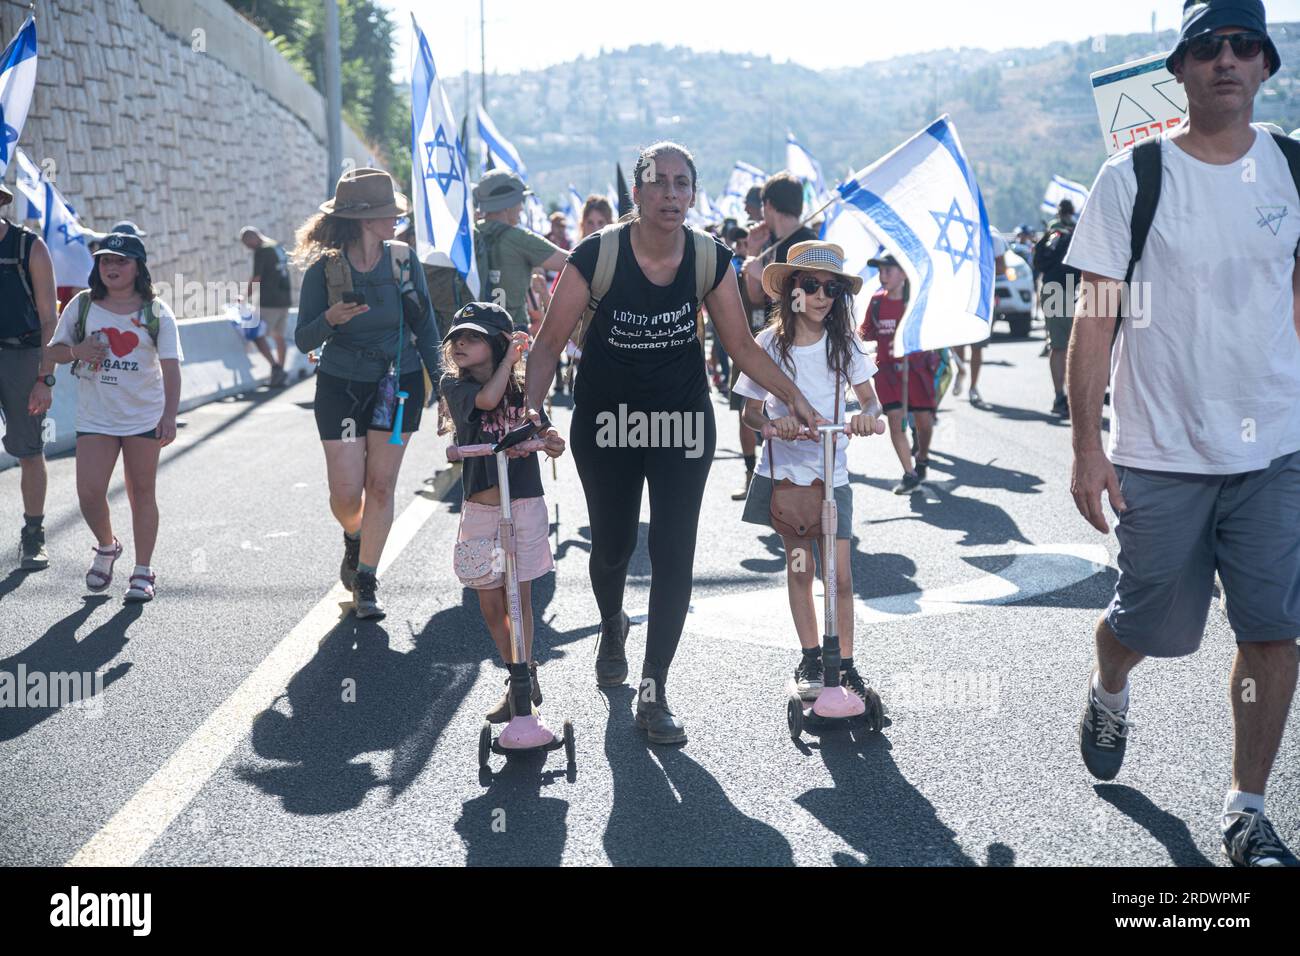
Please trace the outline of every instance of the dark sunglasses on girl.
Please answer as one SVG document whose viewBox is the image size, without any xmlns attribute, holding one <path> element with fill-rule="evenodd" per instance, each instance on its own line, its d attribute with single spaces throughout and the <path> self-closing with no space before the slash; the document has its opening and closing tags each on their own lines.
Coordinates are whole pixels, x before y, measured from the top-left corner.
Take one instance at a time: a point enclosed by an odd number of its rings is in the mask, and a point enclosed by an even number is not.
<svg viewBox="0 0 1300 956">
<path fill-rule="evenodd" d="M 802 276 L 797 283 L 797 288 L 801 289 L 807 296 L 815 295 L 819 289 L 824 289 L 826 296 L 831 299 L 837 299 L 847 291 L 847 283 L 838 279 L 832 279 L 822 282 L 811 276 Z"/>
<path fill-rule="evenodd" d="M 1194 59 L 1204 62 L 1212 61 L 1218 57 L 1225 41 L 1229 43 L 1235 57 L 1240 60 L 1250 60 L 1259 55 L 1263 49 L 1264 35 L 1255 31 L 1247 31 L 1223 35 L 1208 34 L 1196 37 L 1188 42 L 1187 51 Z"/>
</svg>

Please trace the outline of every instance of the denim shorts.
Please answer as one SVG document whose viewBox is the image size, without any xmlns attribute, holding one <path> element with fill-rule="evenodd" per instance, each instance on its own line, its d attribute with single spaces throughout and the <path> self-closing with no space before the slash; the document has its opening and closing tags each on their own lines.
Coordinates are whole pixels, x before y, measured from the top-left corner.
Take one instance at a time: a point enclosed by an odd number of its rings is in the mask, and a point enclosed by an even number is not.
<svg viewBox="0 0 1300 956">
<path fill-rule="evenodd" d="M 1300 451 L 1274 459 L 1266 469 L 1233 475 L 1203 475 L 1152 471 L 1115 465 L 1126 507 L 1114 526 L 1120 547 L 1118 582 L 1105 619 L 1119 640 L 1132 650 L 1154 657 L 1177 657 L 1193 653 L 1200 645 L 1212 600 L 1216 569 L 1223 583 L 1228 619 L 1238 642 L 1291 640 L 1300 637 Z"/>
</svg>

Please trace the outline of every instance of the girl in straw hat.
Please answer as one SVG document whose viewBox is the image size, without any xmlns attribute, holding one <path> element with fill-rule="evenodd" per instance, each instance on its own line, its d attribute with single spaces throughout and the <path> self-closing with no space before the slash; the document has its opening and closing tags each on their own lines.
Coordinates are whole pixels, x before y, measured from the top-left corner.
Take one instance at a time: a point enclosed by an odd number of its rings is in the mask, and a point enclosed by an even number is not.
<svg viewBox="0 0 1300 956">
<path fill-rule="evenodd" d="M 440 344 L 423 272 L 409 247 L 394 240 L 396 221 L 410 211 L 408 199 L 395 191 L 391 177 L 381 170 L 361 168 L 343 174 L 334 197 L 298 230 L 294 260 L 305 271 L 294 343 L 304 353 L 323 347 L 316 379 L 315 417 L 326 460 L 331 509 L 345 536 L 340 580 L 353 594 L 358 618 L 379 618 L 385 614 L 377 598 L 376 570 L 393 520 L 395 484 L 410 436 L 419 429 L 425 399 L 424 366 L 435 383 L 441 376 Z M 400 444 L 392 441 L 398 406 L 396 395 L 404 391 Z"/>
<path fill-rule="evenodd" d="M 770 323 L 757 337 L 758 344 L 787 372 L 826 422 L 843 421 L 844 388 L 851 387 L 864 411 L 848 420 L 853 435 L 872 436 L 880 410 L 871 382 L 876 369 L 854 333 L 852 298 L 861 288 L 862 277 L 844 272 L 842 247 L 822 241 L 805 241 L 791 247 L 788 262 L 768 264 L 762 272 L 762 288 L 775 305 Z M 799 439 L 801 423 L 780 399 L 745 374 L 740 375 L 733 390 L 746 398 L 742 421 L 756 431 L 771 422 L 780 436 L 767 442 L 748 492 L 742 521 L 770 526 L 774 481 L 787 480 L 804 487 L 823 477 L 821 442 Z M 798 690 L 805 699 L 815 699 L 822 688 L 821 650 L 813 592 L 814 569 L 810 556 L 816 541 L 781 535 L 787 558 L 787 588 L 792 617 L 803 655 L 794 673 Z M 853 664 L 853 592 L 850 548 L 852 533 L 852 497 L 847 467 L 847 441 L 838 441 L 833 481 L 837 511 L 836 564 L 842 654 L 841 680 L 844 687 L 867 700 L 867 683 Z"/>
</svg>

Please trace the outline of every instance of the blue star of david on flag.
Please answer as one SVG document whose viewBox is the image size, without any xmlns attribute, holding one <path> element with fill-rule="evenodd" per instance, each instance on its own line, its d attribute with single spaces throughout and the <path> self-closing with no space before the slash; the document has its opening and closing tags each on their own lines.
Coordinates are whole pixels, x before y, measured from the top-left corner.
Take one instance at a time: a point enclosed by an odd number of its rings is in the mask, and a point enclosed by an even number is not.
<svg viewBox="0 0 1300 956">
<path fill-rule="evenodd" d="M 66 222 L 61 224 L 58 228 L 59 233 L 63 236 L 65 245 L 76 243 L 85 244 L 85 239 L 78 228 L 74 235 L 73 231 L 74 227 L 71 223 Z"/>
<path fill-rule="evenodd" d="M 3 104 L 0 102 L 0 162 L 7 163 L 11 157 L 9 148 L 10 144 L 17 142 L 19 138 L 19 132 L 7 123 L 5 119 Z"/>
<path fill-rule="evenodd" d="M 443 194 L 447 195 L 453 184 L 463 180 L 458 167 L 457 155 L 454 145 L 448 142 L 444 128 L 440 125 L 436 130 L 434 140 L 424 143 L 427 159 L 425 178 L 434 178 Z M 444 172 L 439 170 L 435 156 L 436 150 L 445 150 L 448 155 L 448 170 Z"/>
<path fill-rule="evenodd" d="M 963 263 L 974 259 L 977 224 L 967 219 L 962 214 L 957 200 L 955 196 L 947 213 L 929 212 L 939 226 L 939 235 L 934 250 L 948 254 L 951 258 L 954 275 L 959 271 Z M 950 227 L 955 224 L 964 228 L 966 235 L 964 246 L 960 251 L 953 246 L 950 234 Z"/>
</svg>

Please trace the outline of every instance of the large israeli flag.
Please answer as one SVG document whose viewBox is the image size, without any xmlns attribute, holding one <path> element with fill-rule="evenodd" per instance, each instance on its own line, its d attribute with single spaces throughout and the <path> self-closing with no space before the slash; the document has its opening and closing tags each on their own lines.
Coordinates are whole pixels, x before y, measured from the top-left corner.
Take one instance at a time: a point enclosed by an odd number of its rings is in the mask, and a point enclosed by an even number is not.
<svg viewBox="0 0 1300 956">
<path fill-rule="evenodd" d="M 910 279 L 909 305 L 895 335 L 893 352 L 896 356 L 983 341 L 990 333 L 994 287 L 994 248 L 986 211 L 973 171 L 947 114 L 837 188 L 849 209 L 896 258 Z"/>
<path fill-rule="evenodd" d="M 1073 204 L 1077 215 L 1083 208 L 1089 194 L 1088 188 L 1081 184 L 1067 179 L 1058 175 L 1054 175 L 1052 181 L 1048 186 L 1039 210 L 1044 216 L 1055 218 L 1059 204 L 1062 200 L 1069 199 Z"/>
<path fill-rule="evenodd" d="M 0 177 L 4 174 L 10 163 L 30 108 L 36 82 L 37 64 L 37 37 L 35 19 L 29 16 L 18 33 L 9 44 L 0 58 Z"/>
<path fill-rule="evenodd" d="M 566 196 L 567 209 L 565 211 L 568 222 L 566 232 L 571 244 L 575 244 L 581 235 L 582 211 L 585 204 L 585 199 L 578 191 L 575 185 L 570 182 Z"/>
<path fill-rule="evenodd" d="M 824 205 L 830 198 L 820 164 L 797 140 L 792 131 L 787 131 L 786 162 L 787 169 L 804 183 L 804 216 L 810 215 L 817 207 Z"/>
<path fill-rule="evenodd" d="M 734 218 L 738 220 L 744 220 L 744 200 L 747 193 L 754 185 L 762 186 L 768 175 L 757 167 L 737 160 L 733 168 L 718 204 L 725 217 Z"/>
<path fill-rule="evenodd" d="M 844 270 L 859 275 L 865 280 L 854 302 L 855 327 L 860 327 L 866 316 L 867 307 L 871 297 L 880 287 L 877 268 L 869 265 L 869 261 L 884 254 L 885 249 L 866 227 L 860 218 L 847 211 L 848 207 L 843 202 L 837 202 L 827 211 L 818 238 L 841 246 L 845 253 Z"/>
<path fill-rule="evenodd" d="M 438 266 L 454 266 L 465 280 L 476 299 L 481 291 L 474 249 L 472 195 L 469 185 L 466 155 L 447 97 L 437 73 L 426 37 L 413 13 L 412 17 L 415 40 L 412 75 L 412 175 L 417 254 L 422 263 Z"/>
<path fill-rule="evenodd" d="M 491 165 L 496 168 L 503 168 L 511 170 L 516 173 L 527 182 L 527 172 L 526 167 L 518 151 L 498 130 L 496 126 L 481 104 L 477 107 L 478 128 L 484 169 L 488 166 L 487 157 L 491 156 Z"/>
<path fill-rule="evenodd" d="M 50 254 L 57 285 L 84 288 L 88 286 L 93 260 L 86 241 L 92 235 L 80 225 L 75 212 L 53 185 L 41 176 L 39 169 L 21 149 L 14 149 L 18 170 L 15 186 L 28 202 L 28 218 L 39 219 L 42 235 Z"/>
</svg>

